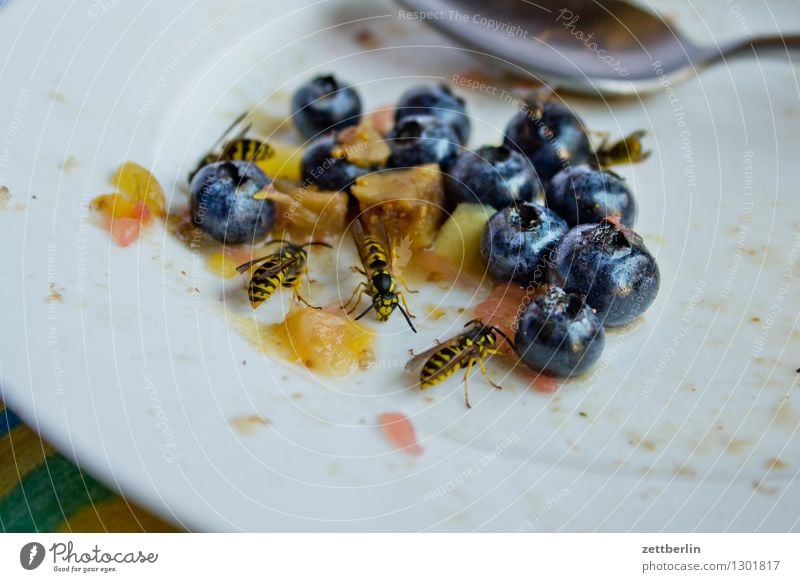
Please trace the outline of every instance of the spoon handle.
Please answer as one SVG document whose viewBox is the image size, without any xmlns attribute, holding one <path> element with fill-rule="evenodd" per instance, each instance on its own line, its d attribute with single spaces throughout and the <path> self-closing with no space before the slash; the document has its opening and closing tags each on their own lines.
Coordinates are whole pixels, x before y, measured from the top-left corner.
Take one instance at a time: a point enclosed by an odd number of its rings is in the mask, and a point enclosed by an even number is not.
<svg viewBox="0 0 800 582">
<path fill-rule="evenodd" d="M 761 55 L 774 54 L 786 54 L 791 49 L 796 49 L 800 48 L 800 35 L 792 34 L 794 35 L 770 36 L 765 36 L 750 38 L 734 42 L 722 48 L 721 52 L 721 56 L 725 57 L 729 56 L 751 54 Z"/>
</svg>

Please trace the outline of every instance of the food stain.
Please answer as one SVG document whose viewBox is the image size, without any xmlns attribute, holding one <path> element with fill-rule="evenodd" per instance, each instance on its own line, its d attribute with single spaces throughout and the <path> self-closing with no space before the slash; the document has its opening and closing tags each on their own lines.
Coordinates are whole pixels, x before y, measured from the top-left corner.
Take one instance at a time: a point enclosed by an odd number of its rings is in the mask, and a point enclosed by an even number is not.
<svg viewBox="0 0 800 582">
<path fill-rule="evenodd" d="M 63 302 L 63 296 L 61 292 L 60 293 L 55 284 L 56 283 L 50 282 L 49 287 L 48 302 Z"/>
<path fill-rule="evenodd" d="M 50 99 L 54 102 L 63 104 L 67 103 L 67 99 L 63 94 L 58 91 L 54 90 L 49 90 L 47 94 Z"/>
<path fill-rule="evenodd" d="M 68 156 L 61 164 L 61 171 L 66 174 L 71 172 L 80 166 L 80 162 L 76 158 L 72 156 Z"/>
<path fill-rule="evenodd" d="M 769 471 L 776 470 L 782 470 L 787 468 L 787 464 L 777 458 L 772 458 L 766 461 L 766 466 Z"/>
<path fill-rule="evenodd" d="M 769 496 L 776 496 L 779 492 L 779 488 L 776 486 L 769 486 L 765 485 L 763 478 L 762 480 L 754 481 L 752 485 L 754 490 L 758 493 Z"/>
<path fill-rule="evenodd" d="M 234 417 L 230 422 L 231 426 L 240 433 L 246 435 L 252 435 L 260 427 L 272 425 L 270 420 L 257 415 L 251 415 L 247 416 Z"/>
<path fill-rule="evenodd" d="M 381 47 L 382 45 L 377 35 L 371 30 L 367 28 L 361 28 L 356 31 L 353 36 L 353 40 L 361 47 L 368 50 L 372 50 Z"/>
<path fill-rule="evenodd" d="M 432 320 L 436 321 L 440 319 L 446 315 L 446 311 L 438 306 L 432 304 L 427 306 L 427 311 L 429 315 Z"/>
<path fill-rule="evenodd" d="M 413 456 L 419 455 L 424 451 L 417 442 L 415 430 L 409 419 L 403 414 L 399 412 L 388 412 L 379 415 L 379 424 L 384 435 L 396 449 Z"/>
</svg>

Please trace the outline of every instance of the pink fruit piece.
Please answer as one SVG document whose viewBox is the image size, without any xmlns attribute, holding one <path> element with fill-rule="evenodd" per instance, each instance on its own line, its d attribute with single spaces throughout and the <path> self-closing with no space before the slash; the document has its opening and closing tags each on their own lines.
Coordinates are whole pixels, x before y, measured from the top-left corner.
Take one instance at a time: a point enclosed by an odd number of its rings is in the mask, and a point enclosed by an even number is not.
<svg viewBox="0 0 800 582">
<path fill-rule="evenodd" d="M 409 419 L 403 414 L 399 412 L 388 412 L 380 415 L 379 419 L 379 423 L 384 434 L 394 447 L 410 455 L 420 455 L 423 451 L 422 447 L 417 443 L 415 430 Z"/>
</svg>

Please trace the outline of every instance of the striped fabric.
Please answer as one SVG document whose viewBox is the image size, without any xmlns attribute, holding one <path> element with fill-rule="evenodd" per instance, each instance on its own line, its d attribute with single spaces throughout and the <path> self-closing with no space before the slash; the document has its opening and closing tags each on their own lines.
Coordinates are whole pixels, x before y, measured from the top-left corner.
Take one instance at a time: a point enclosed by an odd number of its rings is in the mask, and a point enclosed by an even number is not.
<svg viewBox="0 0 800 582">
<path fill-rule="evenodd" d="M 111 491 L 66 459 L 45 442 L 0 401 L 0 491 L 0 531 L 7 532 L 175 532 L 175 527 L 137 507 Z"/>
</svg>

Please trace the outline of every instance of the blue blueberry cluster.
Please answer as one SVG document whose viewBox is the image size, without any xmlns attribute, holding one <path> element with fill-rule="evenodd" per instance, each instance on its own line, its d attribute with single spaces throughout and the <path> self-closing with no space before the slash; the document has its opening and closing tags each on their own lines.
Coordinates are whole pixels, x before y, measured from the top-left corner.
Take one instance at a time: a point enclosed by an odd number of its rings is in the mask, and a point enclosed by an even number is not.
<svg viewBox="0 0 800 582">
<path fill-rule="evenodd" d="M 627 325 L 646 311 L 653 302 L 659 289 L 660 275 L 656 260 L 646 247 L 641 237 L 632 230 L 637 216 L 636 200 L 626 181 L 598 164 L 582 121 L 562 103 L 530 97 L 525 108 L 515 115 L 507 127 L 502 151 L 489 147 L 462 154 L 453 166 L 447 182 L 450 204 L 468 201 L 494 206 L 499 211 L 487 222 L 480 249 L 490 276 L 540 290 L 519 317 L 515 344 L 522 360 L 535 369 L 556 377 L 569 377 L 586 372 L 600 356 L 604 342 L 604 329 Z M 527 165 L 513 161 L 509 151 L 523 158 Z M 542 196 L 544 205 L 537 204 Z"/>
<path fill-rule="evenodd" d="M 299 133 L 310 141 L 301 158 L 301 175 L 304 185 L 330 191 L 348 191 L 356 179 L 383 166 L 364 167 L 349 161 L 340 141 L 341 130 L 358 124 L 362 117 L 362 102 L 355 88 L 329 74 L 315 77 L 298 88 L 291 99 L 291 118 Z M 275 210 L 272 201 L 254 200 L 252 196 L 272 181 L 250 160 L 231 160 L 205 166 L 195 175 L 190 185 L 192 217 L 195 223 L 215 239 L 233 244 L 247 242 L 264 236 L 274 226 Z M 458 158 L 470 134 L 470 121 L 466 114 L 463 100 L 443 85 L 414 87 L 401 96 L 395 111 L 395 126 L 386 137 L 391 153 L 384 166 L 398 168 L 437 163 L 446 173 Z M 504 192 L 498 185 L 496 193 L 488 195 L 499 199 L 498 207 L 507 206 L 512 200 L 533 198 L 542 187 L 530 179 L 534 172 L 528 167 L 523 179 L 524 157 L 513 150 L 501 155 L 484 154 L 508 182 Z M 482 191 L 481 178 L 471 178 L 465 183 Z"/>
<path fill-rule="evenodd" d="M 636 199 L 625 180 L 601 166 L 598 160 L 620 157 L 615 148 L 593 151 L 584 123 L 563 103 L 533 95 L 526 100 L 526 106 L 508 122 L 502 145 L 485 145 L 474 150 L 466 149 L 472 127 L 462 99 L 443 86 L 418 86 L 404 93 L 396 106 L 394 127 L 385 135 L 390 153 L 382 167 L 399 168 L 437 162 L 445 175 L 446 202 L 451 209 L 462 203 L 479 203 L 496 210 L 482 236 L 480 251 L 491 277 L 539 290 L 517 321 L 516 346 L 522 360 L 534 368 L 552 376 L 567 377 L 586 372 L 599 357 L 603 349 L 605 329 L 627 325 L 647 310 L 657 295 L 661 276 L 655 259 L 633 229 L 637 215 Z M 304 183 L 324 190 L 347 191 L 358 178 L 381 167 L 364 167 L 350 162 L 342 147 L 341 128 L 357 124 L 362 115 L 361 100 L 353 87 L 325 74 L 299 87 L 292 100 L 292 118 L 300 133 L 311 141 L 302 156 L 301 173 Z M 225 160 L 203 167 L 191 182 L 191 204 L 193 221 L 217 240 L 232 243 L 248 242 L 265 235 L 274 225 L 275 209 L 271 201 L 253 199 L 271 180 L 253 162 Z"/>
<path fill-rule="evenodd" d="M 447 173 L 458 156 L 470 135 L 470 122 L 465 110 L 463 99 L 455 95 L 445 86 L 416 86 L 402 95 L 395 109 L 395 125 L 386 137 L 391 152 L 385 166 L 389 168 L 401 168 L 436 163 Z M 337 155 L 340 150 L 335 131 L 319 135 L 305 151 L 301 165 L 302 179 L 308 184 L 314 184 L 325 190 L 348 190 L 356 178 L 381 167 L 362 168 Z M 300 126 L 307 123 L 305 114 L 298 110 L 294 115 L 295 122 Z M 301 87 L 297 93 L 306 93 L 308 89 Z"/>
</svg>

